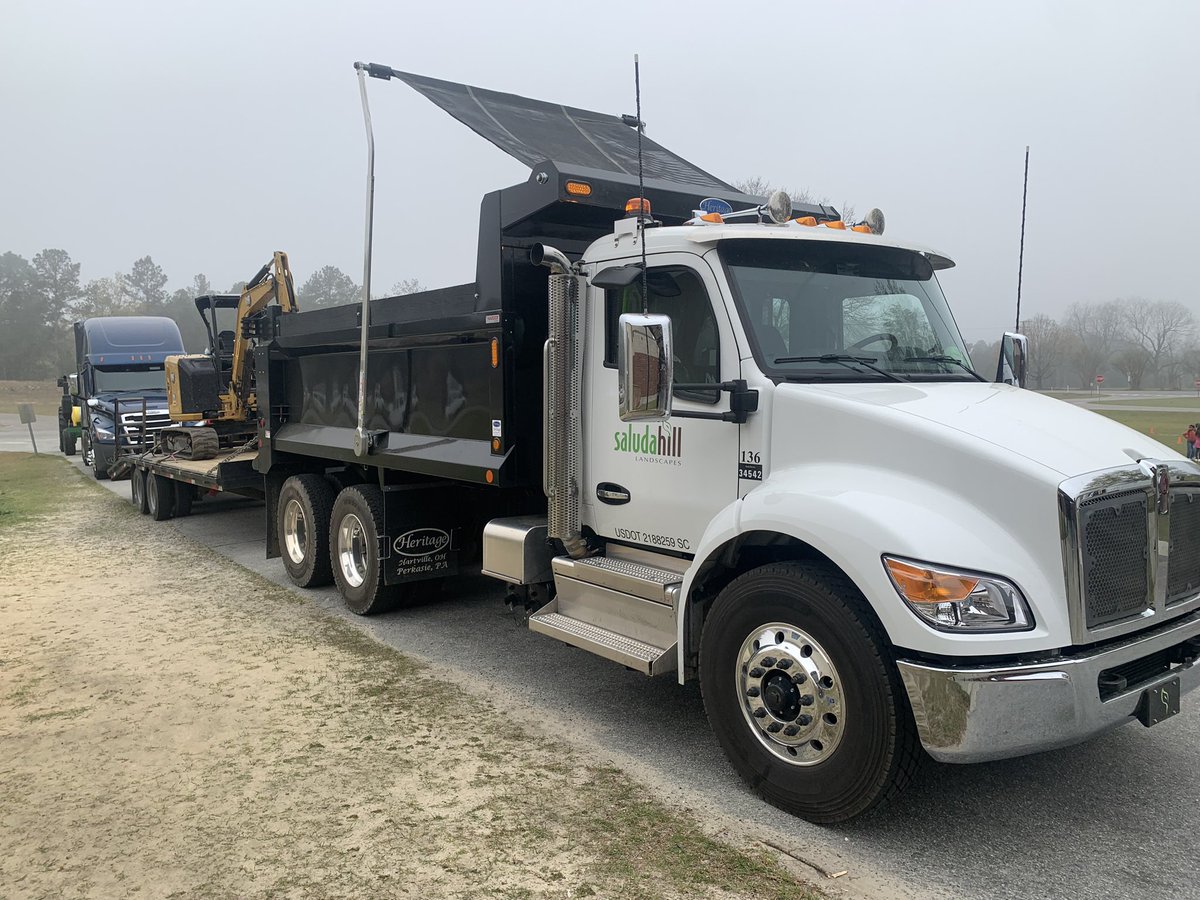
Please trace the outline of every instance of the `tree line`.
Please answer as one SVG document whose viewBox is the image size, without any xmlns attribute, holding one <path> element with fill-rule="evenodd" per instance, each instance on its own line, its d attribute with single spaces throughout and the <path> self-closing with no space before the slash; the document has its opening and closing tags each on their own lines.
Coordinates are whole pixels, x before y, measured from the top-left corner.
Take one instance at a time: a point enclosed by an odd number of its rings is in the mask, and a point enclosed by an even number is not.
<svg viewBox="0 0 1200 900">
<path fill-rule="evenodd" d="M 1037 389 L 1088 389 L 1102 376 L 1104 388 L 1177 390 L 1191 389 L 1200 372 L 1200 338 L 1194 313 L 1180 302 L 1135 298 L 1072 304 L 1060 319 L 1041 313 L 1021 321 L 1020 331 L 1029 339 L 1028 386 Z M 989 377 L 995 372 L 999 342 L 978 341 L 968 347 L 975 369 Z"/>
<path fill-rule="evenodd" d="M 201 352 L 207 348 L 207 335 L 194 303 L 194 297 L 220 292 L 204 274 L 195 274 L 186 286 L 169 291 L 169 277 L 148 255 L 135 260 L 128 271 L 80 282 L 80 265 L 63 249 L 43 249 L 30 260 L 10 251 L 0 255 L 0 379 L 36 379 L 52 377 L 74 370 L 74 343 L 72 323 L 89 317 L 119 315 L 150 315 L 171 317 L 178 325 L 188 352 Z M 336 266 L 326 265 L 314 272 L 296 291 L 301 310 L 352 303 L 361 299 L 360 287 Z M 397 282 L 386 296 L 410 293 L 423 289 L 414 278 Z M 238 280 L 223 293 L 239 294 L 246 284 Z"/>
</svg>

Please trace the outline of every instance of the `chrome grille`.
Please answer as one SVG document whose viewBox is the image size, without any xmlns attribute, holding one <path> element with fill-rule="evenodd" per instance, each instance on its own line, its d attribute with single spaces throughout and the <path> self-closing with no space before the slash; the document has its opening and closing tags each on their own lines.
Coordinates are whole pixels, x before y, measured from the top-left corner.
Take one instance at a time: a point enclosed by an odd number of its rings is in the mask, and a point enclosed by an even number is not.
<svg viewBox="0 0 1200 900">
<path fill-rule="evenodd" d="M 1200 593 L 1200 490 L 1173 490 L 1171 499 L 1169 535 L 1170 547 L 1167 584 L 1167 605 L 1174 605 Z"/>
<path fill-rule="evenodd" d="M 1080 505 L 1080 524 L 1083 537 L 1083 588 L 1088 629 L 1140 614 L 1153 605 L 1150 583 L 1150 550 L 1148 526 L 1149 502 L 1146 490 L 1121 491 L 1087 501 Z"/>
<path fill-rule="evenodd" d="M 143 418 L 140 408 L 137 412 L 121 414 L 121 430 L 123 440 L 131 444 L 136 444 L 140 442 L 143 431 Z M 164 410 L 151 410 L 145 415 L 144 430 L 148 444 L 153 438 L 154 433 L 171 423 L 170 414 Z"/>
</svg>

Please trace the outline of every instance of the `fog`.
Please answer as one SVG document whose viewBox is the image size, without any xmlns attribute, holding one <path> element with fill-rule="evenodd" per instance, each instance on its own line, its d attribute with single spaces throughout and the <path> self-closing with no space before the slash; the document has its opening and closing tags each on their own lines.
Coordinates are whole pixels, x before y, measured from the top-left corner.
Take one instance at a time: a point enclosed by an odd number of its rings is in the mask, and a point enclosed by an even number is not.
<svg viewBox="0 0 1200 900">
<path fill-rule="evenodd" d="M 726 181 L 755 176 L 857 208 L 882 207 L 892 234 L 935 247 L 959 263 L 942 277 L 966 339 L 992 338 L 1013 325 L 1024 149 L 1032 146 L 1022 314 L 1060 314 L 1070 303 L 1136 296 L 1200 306 L 1191 273 L 1194 211 L 1200 201 L 1200 82 L 1194 70 L 1200 3 L 796 3 L 414 4 L 206 2 L 67 4 L 7 0 L 0 15 L 1 248 L 29 257 L 44 247 L 64 247 L 82 266 L 83 280 L 111 274 L 149 253 L 178 289 L 202 271 L 220 288 L 251 275 L 276 248 L 289 251 L 298 282 L 328 263 L 361 281 L 365 142 L 353 61 L 358 60 L 616 114 L 634 112 L 632 54 L 641 54 L 644 116 L 653 139 Z M 526 179 L 528 171 L 401 83 L 370 82 L 377 146 L 375 285 L 413 277 L 433 287 L 473 280 L 478 203 L 485 192 Z"/>
</svg>

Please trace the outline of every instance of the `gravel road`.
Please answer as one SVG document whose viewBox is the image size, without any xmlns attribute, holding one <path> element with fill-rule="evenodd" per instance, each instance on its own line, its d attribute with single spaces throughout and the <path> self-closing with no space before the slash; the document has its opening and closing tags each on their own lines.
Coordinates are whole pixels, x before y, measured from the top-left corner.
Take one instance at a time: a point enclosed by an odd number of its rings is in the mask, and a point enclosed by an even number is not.
<svg viewBox="0 0 1200 900">
<path fill-rule="evenodd" d="M 734 834 L 746 834 L 787 849 L 826 872 L 849 870 L 842 884 L 854 895 L 885 897 L 948 897 L 984 900 L 1063 898 L 1126 900 L 1200 897 L 1196 860 L 1200 838 L 1200 697 L 1185 698 L 1182 714 L 1148 731 L 1135 723 L 1082 746 L 1021 759 L 964 767 L 929 764 L 897 805 L 849 826 L 824 828 L 787 816 L 761 802 L 733 775 L 707 725 L 698 688 L 678 686 L 672 678 L 650 679 L 528 631 L 509 615 L 496 588 L 482 583 L 429 606 L 364 620 L 344 612 L 333 590 L 297 591 L 316 604 L 345 617 L 390 646 L 427 662 L 450 679 L 494 700 L 510 714 L 534 723 L 653 784 L 666 799 L 701 812 Z M 243 500 L 199 503 L 196 515 L 160 526 L 177 529 L 281 585 L 289 585 L 280 562 L 264 560 L 261 539 L 262 506 Z M 110 489 L 127 496 L 128 483 L 109 485 Z"/>
</svg>

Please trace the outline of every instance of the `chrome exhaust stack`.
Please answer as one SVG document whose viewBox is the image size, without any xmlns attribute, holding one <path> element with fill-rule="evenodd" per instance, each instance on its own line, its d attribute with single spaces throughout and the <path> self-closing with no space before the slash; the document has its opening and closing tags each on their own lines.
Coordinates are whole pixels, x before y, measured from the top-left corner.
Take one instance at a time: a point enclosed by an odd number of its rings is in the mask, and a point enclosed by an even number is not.
<svg viewBox="0 0 1200 900">
<path fill-rule="evenodd" d="M 580 527 L 580 474 L 582 352 L 586 323 L 580 306 L 584 281 L 564 254 L 555 248 L 537 244 L 531 249 L 530 258 L 535 265 L 544 265 L 551 269 L 549 280 L 549 331 L 544 350 L 544 453 L 543 486 L 548 502 L 548 537 L 560 540 L 571 558 L 583 558 L 588 552 Z"/>
</svg>

